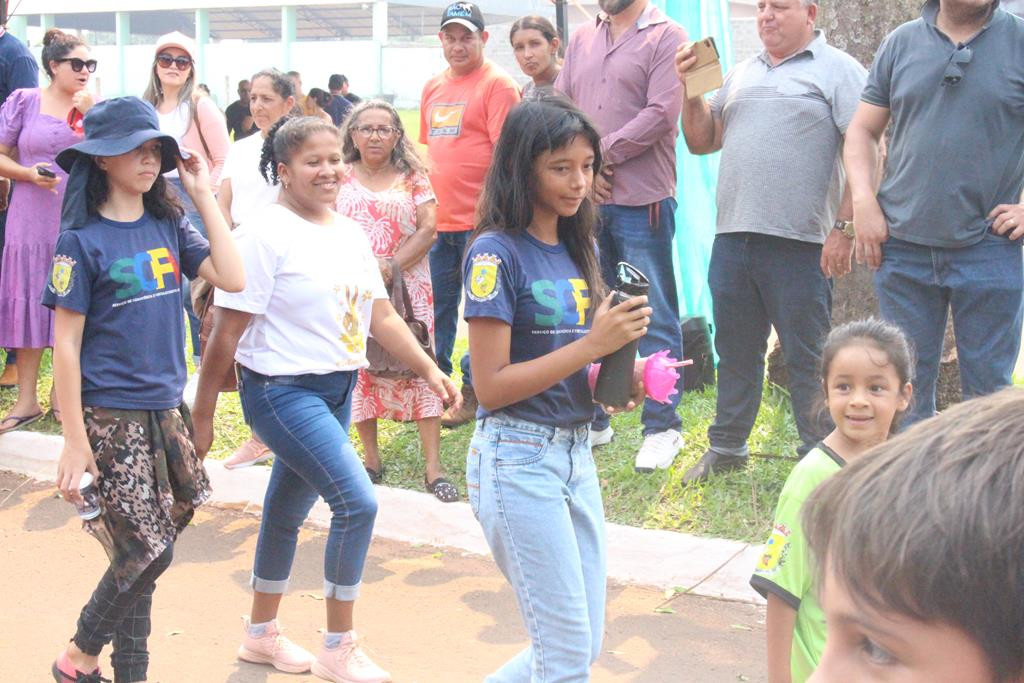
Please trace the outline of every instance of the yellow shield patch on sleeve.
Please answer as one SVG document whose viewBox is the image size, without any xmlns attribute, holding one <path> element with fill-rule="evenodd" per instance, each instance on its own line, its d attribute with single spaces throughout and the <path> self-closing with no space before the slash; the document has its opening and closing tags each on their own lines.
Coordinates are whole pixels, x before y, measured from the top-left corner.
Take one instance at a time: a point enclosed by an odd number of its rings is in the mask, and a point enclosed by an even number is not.
<svg viewBox="0 0 1024 683">
<path fill-rule="evenodd" d="M 776 570 L 784 561 L 785 550 L 787 549 L 789 537 L 791 533 L 790 529 L 784 525 L 776 525 L 773 529 L 770 537 L 766 543 L 763 552 L 754 571 L 764 573 L 770 573 Z"/>
<path fill-rule="evenodd" d="M 73 271 L 76 261 L 69 257 L 62 255 L 55 255 L 53 262 L 53 266 L 51 276 L 51 285 L 54 292 L 59 296 L 64 296 L 69 293 L 72 287 L 72 279 Z"/>
<path fill-rule="evenodd" d="M 470 275 L 469 298 L 479 302 L 485 302 L 494 298 L 499 293 L 498 267 L 501 263 L 501 259 L 494 254 L 478 254 L 473 257 Z"/>
</svg>

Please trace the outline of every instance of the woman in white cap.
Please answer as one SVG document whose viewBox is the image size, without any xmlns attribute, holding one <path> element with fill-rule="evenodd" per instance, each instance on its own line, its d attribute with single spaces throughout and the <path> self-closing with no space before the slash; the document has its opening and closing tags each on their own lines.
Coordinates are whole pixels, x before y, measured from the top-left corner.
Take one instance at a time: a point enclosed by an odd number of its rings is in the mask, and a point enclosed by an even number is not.
<svg viewBox="0 0 1024 683">
<path fill-rule="evenodd" d="M 196 52 L 194 41 L 184 34 L 175 31 L 161 36 L 157 42 L 149 82 L 142 98 L 155 107 L 159 118 L 161 131 L 175 138 L 181 146 L 195 151 L 204 157 L 209 171 L 211 189 L 216 193 L 230 142 L 225 119 L 215 103 L 209 97 L 199 97 L 196 89 L 197 78 L 193 56 Z M 165 175 L 184 203 L 188 219 L 205 236 L 205 228 L 200 215 L 183 190 L 176 169 Z M 189 320 L 194 362 L 199 365 L 199 321 L 192 309 L 186 284 L 184 301 Z"/>
</svg>

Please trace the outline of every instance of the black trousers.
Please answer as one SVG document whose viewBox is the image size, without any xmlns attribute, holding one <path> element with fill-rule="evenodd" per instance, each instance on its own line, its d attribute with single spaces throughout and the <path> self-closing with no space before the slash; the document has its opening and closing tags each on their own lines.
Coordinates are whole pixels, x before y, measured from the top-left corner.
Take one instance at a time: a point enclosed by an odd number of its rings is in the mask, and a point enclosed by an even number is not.
<svg viewBox="0 0 1024 683">
<path fill-rule="evenodd" d="M 131 587 L 124 591 L 119 590 L 111 570 L 107 570 L 79 617 L 74 642 L 84 653 L 97 657 L 107 643 L 114 643 L 111 658 L 116 683 L 133 683 L 146 680 L 149 661 L 147 642 L 151 629 L 151 610 L 155 581 L 170 565 L 173 555 L 173 543 L 169 545 L 143 572 Z"/>
</svg>

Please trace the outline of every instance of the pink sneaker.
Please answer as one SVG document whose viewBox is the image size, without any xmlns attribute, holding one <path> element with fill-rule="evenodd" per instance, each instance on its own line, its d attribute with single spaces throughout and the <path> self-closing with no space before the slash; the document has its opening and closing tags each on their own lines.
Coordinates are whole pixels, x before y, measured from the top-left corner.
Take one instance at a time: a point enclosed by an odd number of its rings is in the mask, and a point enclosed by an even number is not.
<svg viewBox="0 0 1024 683">
<path fill-rule="evenodd" d="M 389 674 L 370 660 L 358 643 L 355 631 L 350 631 L 343 636 L 340 646 L 334 649 L 322 647 L 312 667 L 312 673 L 322 679 L 339 683 L 386 683 L 392 680 Z"/>
<path fill-rule="evenodd" d="M 223 464 L 224 468 L 231 469 L 246 467 L 267 461 L 273 457 L 273 454 L 269 448 L 254 436 L 243 443 Z"/>
<path fill-rule="evenodd" d="M 315 660 L 311 653 L 292 642 L 282 635 L 275 619 L 268 625 L 263 635 L 259 637 L 254 637 L 249 634 L 249 619 L 245 617 L 245 637 L 237 653 L 238 658 L 248 662 L 264 664 L 269 664 L 278 670 L 290 673 L 302 673 L 308 671 Z"/>
<path fill-rule="evenodd" d="M 57 657 L 50 669 L 56 683 L 111 683 L 109 679 L 102 677 L 99 667 L 90 673 L 85 673 L 77 670 L 71 662 L 66 650 Z"/>
</svg>

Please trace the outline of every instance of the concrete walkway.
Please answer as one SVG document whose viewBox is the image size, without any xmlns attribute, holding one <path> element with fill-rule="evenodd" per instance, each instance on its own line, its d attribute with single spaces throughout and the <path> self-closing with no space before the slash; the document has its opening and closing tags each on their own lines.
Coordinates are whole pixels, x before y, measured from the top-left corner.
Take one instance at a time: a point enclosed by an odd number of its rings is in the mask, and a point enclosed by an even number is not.
<svg viewBox="0 0 1024 683">
<path fill-rule="evenodd" d="M 609 524 L 607 528 L 609 561 L 608 572 L 610 580 L 664 589 L 683 588 L 696 595 L 763 605 L 761 597 L 749 587 L 748 581 L 761 549 L 759 545 L 728 540 L 698 537 L 680 533 Z M 401 489 L 377 486 L 379 509 L 374 529 L 374 537 L 447 548 L 488 556 L 488 548 L 468 503 L 441 503 L 429 494 Z M 14 432 L 0 436 L 0 469 L 22 474 L 40 481 L 54 481 L 63 437 L 29 432 Z M 247 511 L 259 511 L 271 471 L 264 466 L 232 471 L 224 469 L 219 461 L 209 459 L 205 464 L 213 486 L 212 504 Z M 330 518 L 329 508 L 319 500 L 310 516 L 310 523 L 326 528 Z"/>
</svg>

